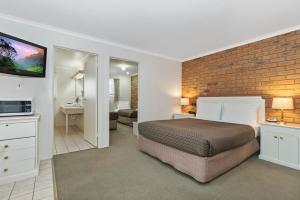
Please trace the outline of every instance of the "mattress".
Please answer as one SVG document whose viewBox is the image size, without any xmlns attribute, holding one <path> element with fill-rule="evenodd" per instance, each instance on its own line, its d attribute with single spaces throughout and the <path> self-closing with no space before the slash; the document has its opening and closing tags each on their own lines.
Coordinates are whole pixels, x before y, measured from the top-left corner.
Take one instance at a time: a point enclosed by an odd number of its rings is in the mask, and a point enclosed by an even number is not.
<svg viewBox="0 0 300 200">
<path fill-rule="evenodd" d="M 201 157 L 209 157 L 217 154 L 243 145 L 249 142 L 255 138 L 255 130 L 250 126 L 246 125 L 212 121 L 190 118 L 185 119 L 163 120 L 144 122 L 138 124 L 139 134 L 146 138 L 154 141 L 177 149 L 189 153 L 197 155 Z"/>
</svg>

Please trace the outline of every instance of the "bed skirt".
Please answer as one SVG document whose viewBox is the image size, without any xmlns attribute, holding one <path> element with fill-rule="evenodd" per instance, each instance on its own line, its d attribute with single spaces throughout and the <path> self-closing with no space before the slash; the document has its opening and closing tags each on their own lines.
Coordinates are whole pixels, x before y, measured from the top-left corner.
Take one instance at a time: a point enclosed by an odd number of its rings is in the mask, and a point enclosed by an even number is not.
<svg viewBox="0 0 300 200">
<path fill-rule="evenodd" d="M 254 139 L 246 144 L 237 148 L 233 149 L 223 152 L 211 157 L 202 157 L 192 154 L 184 152 L 151 140 L 139 135 L 138 142 L 138 149 L 152 156 L 157 158 L 163 162 L 171 165 L 178 170 L 182 172 L 191 176 L 198 181 L 204 183 L 208 182 L 218 176 L 222 174 L 236 166 L 259 150 L 259 145 L 256 139 Z"/>
</svg>

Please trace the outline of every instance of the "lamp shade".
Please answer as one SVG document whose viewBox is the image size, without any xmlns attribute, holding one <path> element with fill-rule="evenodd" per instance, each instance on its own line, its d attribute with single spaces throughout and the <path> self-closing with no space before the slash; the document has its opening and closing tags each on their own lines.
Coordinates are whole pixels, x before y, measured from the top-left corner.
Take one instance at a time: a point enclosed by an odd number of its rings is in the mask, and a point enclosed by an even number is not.
<svg viewBox="0 0 300 200">
<path fill-rule="evenodd" d="M 294 109 L 293 98 L 287 97 L 279 98 L 281 97 L 275 97 L 274 99 L 273 97 L 272 108 L 275 109 Z"/>
<path fill-rule="evenodd" d="M 182 105 L 189 105 L 189 98 L 181 98 L 180 103 Z"/>
</svg>

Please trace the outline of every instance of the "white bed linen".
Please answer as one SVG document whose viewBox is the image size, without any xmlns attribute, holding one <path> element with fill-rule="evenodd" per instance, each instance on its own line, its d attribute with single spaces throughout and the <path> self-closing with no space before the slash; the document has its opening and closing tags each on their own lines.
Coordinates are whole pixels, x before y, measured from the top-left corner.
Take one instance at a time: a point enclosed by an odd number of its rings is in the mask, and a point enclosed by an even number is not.
<svg viewBox="0 0 300 200">
<path fill-rule="evenodd" d="M 221 117 L 222 104 L 218 103 L 200 102 L 198 106 L 197 107 L 197 111 L 196 118 L 206 120 L 216 121 L 220 121 Z"/>
<path fill-rule="evenodd" d="M 237 97 L 199 97 L 197 101 L 197 111 L 196 118 L 202 119 L 206 119 L 214 121 L 221 121 L 235 123 L 245 124 L 249 125 L 253 127 L 255 131 L 255 138 L 259 135 L 260 130 L 259 123 L 264 122 L 265 120 L 265 100 L 260 96 L 239 96 L 241 97 L 235 96 Z M 208 105 L 210 103 L 209 105 L 217 105 L 217 111 L 220 104 L 221 106 L 220 120 L 212 120 L 210 116 L 207 111 L 203 113 L 203 106 Z M 199 112 L 202 108 L 202 114 L 208 114 L 209 117 L 201 116 L 200 112 Z M 233 112 L 225 112 L 227 107 L 227 111 L 236 110 Z M 213 110 L 213 108 L 209 107 L 208 110 Z M 256 108 L 256 113 L 253 112 Z M 223 109 L 225 104 L 225 110 Z M 225 113 L 225 119 L 224 116 L 224 111 Z"/>
<path fill-rule="evenodd" d="M 222 107 L 222 110 L 221 121 L 225 122 L 241 124 L 246 124 L 254 127 L 257 126 L 258 122 L 258 105 L 256 104 L 242 103 L 224 103 Z"/>
</svg>

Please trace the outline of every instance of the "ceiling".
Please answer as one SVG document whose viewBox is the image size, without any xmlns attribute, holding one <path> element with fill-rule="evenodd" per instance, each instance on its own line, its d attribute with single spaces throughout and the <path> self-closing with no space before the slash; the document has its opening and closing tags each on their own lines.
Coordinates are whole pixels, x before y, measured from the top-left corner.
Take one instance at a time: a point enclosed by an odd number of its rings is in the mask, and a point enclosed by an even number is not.
<svg viewBox="0 0 300 200">
<path fill-rule="evenodd" d="M 110 61 L 110 77 L 123 76 L 130 76 L 138 73 L 138 63 L 133 61 L 121 60 L 122 59 L 112 58 Z"/>
<path fill-rule="evenodd" d="M 21 0 L 13 0 L 5 1 L 1 1 L 0 13 L 17 17 L 87 35 L 121 45 L 152 53 L 153 54 L 178 60 L 184 60 L 228 47 L 268 35 L 278 31 L 282 31 L 287 29 L 291 30 L 296 27 L 300 28 L 300 0 L 193 0 L 150 0 L 146 1 L 136 0 L 128 0 L 124 1 L 116 0 L 53 0 L 49 1 L 33 0 L 19 1 Z"/>
<path fill-rule="evenodd" d="M 60 68 L 76 68 L 79 70 L 84 70 L 84 68 L 86 60 L 90 54 L 85 52 L 74 50 L 63 48 L 55 48 L 55 67 Z"/>
</svg>

